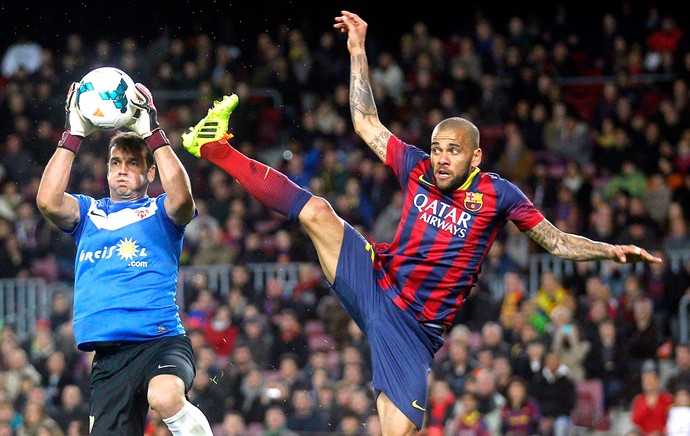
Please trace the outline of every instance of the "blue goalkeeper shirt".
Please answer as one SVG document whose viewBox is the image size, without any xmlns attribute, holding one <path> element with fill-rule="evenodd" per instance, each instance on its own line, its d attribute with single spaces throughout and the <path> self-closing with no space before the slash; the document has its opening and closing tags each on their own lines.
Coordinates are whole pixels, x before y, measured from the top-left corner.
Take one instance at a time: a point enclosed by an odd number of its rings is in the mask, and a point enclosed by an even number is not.
<svg viewBox="0 0 690 436">
<path fill-rule="evenodd" d="M 80 222 L 70 233 L 74 238 L 77 248 L 75 264 L 74 307 L 74 334 L 79 350 L 92 351 L 95 343 L 106 341 L 144 341 L 169 336 L 185 334 L 176 303 L 176 288 L 184 228 L 176 225 L 169 217 L 164 208 L 165 193 L 155 198 L 146 197 L 132 202 L 112 202 L 110 198 L 96 199 L 83 195 L 72 195 L 77 199 L 80 209 Z"/>
</svg>

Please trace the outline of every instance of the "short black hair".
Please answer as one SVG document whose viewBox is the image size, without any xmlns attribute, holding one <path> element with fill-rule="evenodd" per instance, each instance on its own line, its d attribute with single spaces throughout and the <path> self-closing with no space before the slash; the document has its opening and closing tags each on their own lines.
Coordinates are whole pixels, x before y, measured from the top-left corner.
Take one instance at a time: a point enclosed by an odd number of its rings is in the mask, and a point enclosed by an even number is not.
<svg viewBox="0 0 690 436">
<path fill-rule="evenodd" d="M 116 148 L 125 151 L 134 155 L 140 155 L 143 151 L 147 169 L 156 164 L 152 153 L 143 137 L 133 132 L 123 131 L 124 132 L 119 132 L 111 138 L 109 145 L 109 151 L 108 160 L 112 155 L 112 150 Z"/>
</svg>

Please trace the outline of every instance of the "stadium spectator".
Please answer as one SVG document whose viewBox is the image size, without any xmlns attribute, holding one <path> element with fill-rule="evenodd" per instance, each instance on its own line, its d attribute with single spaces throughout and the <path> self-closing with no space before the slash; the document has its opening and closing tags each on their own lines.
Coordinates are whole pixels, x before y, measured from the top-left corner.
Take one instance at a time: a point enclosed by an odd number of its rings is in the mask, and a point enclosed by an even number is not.
<svg viewBox="0 0 690 436">
<path fill-rule="evenodd" d="M 568 373 L 568 368 L 562 362 L 557 353 L 549 351 L 544 358 L 544 366 L 542 370 L 532 381 L 529 391 L 529 395 L 533 396 L 538 402 L 541 412 L 540 432 L 557 436 L 564 436 L 568 434 L 570 423 L 570 416 L 576 400 L 576 386 Z"/>
<path fill-rule="evenodd" d="M 445 429 L 445 434 L 453 435 L 464 434 L 471 434 L 474 436 L 488 436 L 492 434 L 487 425 L 486 419 L 479 409 L 479 401 L 475 393 L 468 391 L 464 391 L 461 395 L 458 402 L 459 404 L 454 415 L 447 421 Z"/>
<path fill-rule="evenodd" d="M 587 379 L 601 379 L 604 389 L 604 406 L 608 411 L 613 407 L 624 406 L 627 402 L 625 387 L 626 381 L 629 375 L 624 338 L 620 336 L 615 322 L 610 319 L 604 319 L 598 325 L 598 335 L 592 339 L 592 346 L 588 353 L 584 363 Z"/>
<path fill-rule="evenodd" d="M 506 436 L 529 435 L 539 434 L 540 416 L 539 405 L 536 400 L 528 395 L 528 386 L 527 382 L 519 377 L 513 377 L 508 384 L 507 389 L 506 403 L 502 406 L 501 413 L 501 434 Z"/>
<path fill-rule="evenodd" d="M 675 394 L 680 389 L 684 388 L 690 392 L 690 343 L 684 342 L 675 345 L 674 350 L 674 362 L 673 367 L 666 371 L 663 375 L 662 387 L 671 394 Z"/>
<path fill-rule="evenodd" d="M 328 431 L 329 427 L 318 408 L 312 393 L 304 387 L 296 386 L 291 395 L 290 406 L 291 410 L 288 414 L 286 425 L 289 430 L 299 433 L 312 432 L 318 433 Z"/>
<path fill-rule="evenodd" d="M 641 369 L 641 392 L 633 397 L 632 404 L 631 422 L 645 435 L 660 434 L 664 433 L 670 407 L 673 403 L 674 397 L 660 386 L 659 376 L 653 359 L 645 362 Z"/>
<path fill-rule="evenodd" d="M 673 404 L 671 406 L 668 413 L 668 417 L 666 423 L 665 430 L 668 435 L 681 435 L 690 433 L 690 389 L 682 387 L 675 391 Z"/>
</svg>

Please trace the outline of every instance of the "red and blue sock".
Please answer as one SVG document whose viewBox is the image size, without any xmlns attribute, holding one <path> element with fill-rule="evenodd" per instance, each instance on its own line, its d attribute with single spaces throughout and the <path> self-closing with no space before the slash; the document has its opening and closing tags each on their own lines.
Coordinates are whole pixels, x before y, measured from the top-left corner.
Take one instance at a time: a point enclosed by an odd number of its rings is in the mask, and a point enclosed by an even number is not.
<svg viewBox="0 0 690 436">
<path fill-rule="evenodd" d="M 229 145 L 226 139 L 204 144 L 200 151 L 201 157 L 210 161 L 225 171 L 234 178 L 258 201 L 267 207 L 291 219 L 297 219 L 303 207 L 313 195 L 290 180 L 287 176 L 264 164 L 247 157 Z"/>
</svg>

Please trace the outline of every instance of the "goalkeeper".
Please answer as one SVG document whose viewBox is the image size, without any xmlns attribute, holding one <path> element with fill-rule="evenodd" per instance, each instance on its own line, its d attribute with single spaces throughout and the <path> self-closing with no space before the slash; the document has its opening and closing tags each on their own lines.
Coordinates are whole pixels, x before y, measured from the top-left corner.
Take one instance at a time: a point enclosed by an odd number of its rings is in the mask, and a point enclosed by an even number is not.
<svg viewBox="0 0 690 436">
<path fill-rule="evenodd" d="M 177 274 L 185 227 L 197 214 L 188 176 L 159 125 L 151 93 L 145 86 L 136 83 L 136 115 L 128 127 L 133 132 L 119 132 L 110 140 L 107 167 L 109 197 L 98 199 L 85 195 L 66 193 L 71 169 L 83 139 L 95 130 L 76 110 L 76 82 L 68 90 L 66 105 L 66 129 L 43 173 L 37 196 L 38 207 L 46 218 L 74 238 L 76 245 L 74 296 L 74 333 L 78 348 L 83 351 L 95 351 L 91 376 L 90 433 L 96 435 L 141 435 L 144 431 L 149 407 L 157 412 L 174 435 L 212 435 L 209 423 L 203 413 L 185 398 L 195 376 L 193 349 L 182 324 L 175 301 Z M 154 180 L 157 170 L 165 193 L 153 198 L 147 196 L 148 187 Z"/>
</svg>

